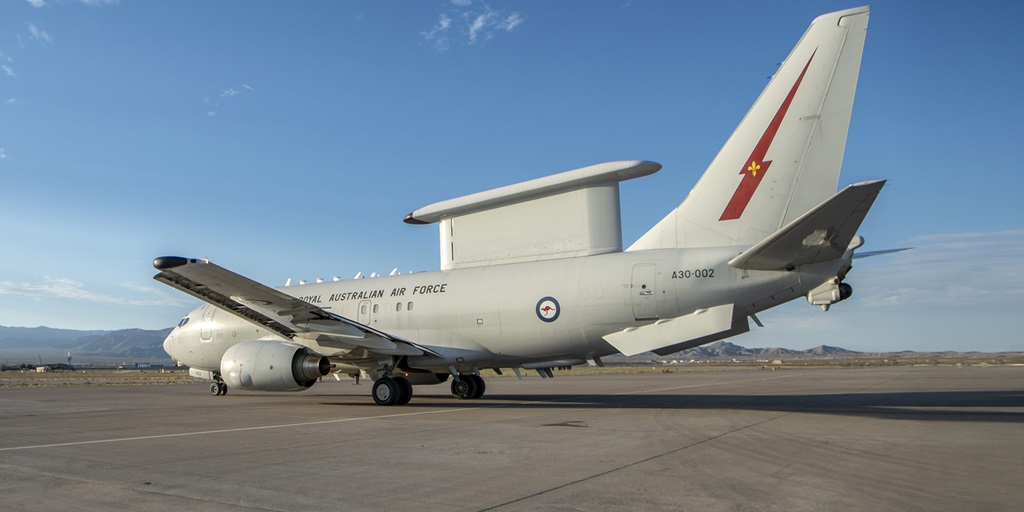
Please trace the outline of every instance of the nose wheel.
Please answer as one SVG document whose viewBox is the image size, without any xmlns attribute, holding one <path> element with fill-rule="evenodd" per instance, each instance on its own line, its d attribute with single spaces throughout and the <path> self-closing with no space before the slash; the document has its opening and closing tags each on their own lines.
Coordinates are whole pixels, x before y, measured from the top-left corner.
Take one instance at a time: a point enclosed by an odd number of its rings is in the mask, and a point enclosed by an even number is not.
<svg viewBox="0 0 1024 512">
<path fill-rule="evenodd" d="M 211 383 L 210 388 L 211 395 L 216 396 L 221 396 L 226 395 L 228 391 L 228 387 L 223 380 L 219 379 Z"/>
</svg>

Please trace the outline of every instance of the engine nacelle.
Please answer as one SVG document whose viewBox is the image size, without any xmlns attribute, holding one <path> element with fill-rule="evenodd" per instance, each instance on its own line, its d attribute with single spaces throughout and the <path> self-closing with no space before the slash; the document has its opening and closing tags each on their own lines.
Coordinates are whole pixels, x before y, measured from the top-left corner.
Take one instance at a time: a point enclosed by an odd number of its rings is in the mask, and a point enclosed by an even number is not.
<svg viewBox="0 0 1024 512">
<path fill-rule="evenodd" d="M 807 299 L 810 304 L 820 306 L 827 311 L 830 305 L 848 299 L 852 294 L 852 286 L 836 279 L 828 281 L 808 292 Z"/>
<path fill-rule="evenodd" d="M 229 387 L 261 391 L 301 391 L 310 387 L 322 376 L 326 375 L 330 370 L 331 366 L 328 359 L 304 346 L 272 340 L 258 340 L 240 343 L 231 347 L 225 352 L 220 365 L 221 376 Z"/>
</svg>

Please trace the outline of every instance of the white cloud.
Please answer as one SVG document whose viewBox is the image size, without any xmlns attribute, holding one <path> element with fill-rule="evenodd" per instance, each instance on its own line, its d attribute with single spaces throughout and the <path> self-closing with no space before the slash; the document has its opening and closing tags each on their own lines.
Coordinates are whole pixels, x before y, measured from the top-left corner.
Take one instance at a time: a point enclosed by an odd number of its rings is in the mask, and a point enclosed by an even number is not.
<svg viewBox="0 0 1024 512">
<path fill-rule="evenodd" d="M 16 74 L 11 67 L 5 64 L 6 65 L 0 65 L 0 69 L 2 69 L 6 76 L 12 77 L 13 78 L 17 78 Z"/>
<path fill-rule="evenodd" d="M 736 343 L 748 346 L 783 346 L 789 348 L 805 348 L 821 344 L 836 345 L 855 350 L 878 351 L 909 350 L 1022 350 L 1018 324 L 1019 305 L 1024 299 L 1024 272 L 1019 265 L 1024 250 L 1024 230 L 1003 231 L 919 236 L 907 241 L 914 249 L 904 252 L 856 260 L 846 280 L 854 288 L 854 295 L 848 300 L 833 306 L 829 312 L 815 311 L 803 298 L 758 315 L 767 327 L 737 338 Z"/>
<path fill-rule="evenodd" d="M 449 49 L 453 34 L 464 34 L 466 45 L 473 45 L 491 40 L 500 32 L 510 32 L 526 21 L 526 16 L 516 11 L 506 14 L 502 11 L 498 11 L 485 4 L 478 8 L 474 8 L 471 1 L 465 0 L 452 0 L 453 9 L 449 9 L 450 13 L 441 13 L 437 24 L 429 30 L 420 33 L 429 45 L 439 52 Z"/>
<path fill-rule="evenodd" d="M 0 160 L 3 160 L 8 158 L 7 154 L 6 153 L 6 149 L 4 148 L 0 148 Z"/>
<path fill-rule="evenodd" d="M 962 309 L 989 308 L 995 305 L 1013 304 L 1024 300 L 1024 273 L 1020 266 L 1021 256 L 1024 252 L 1024 230 L 927 235 L 908 240 L 915 249 L 896 256 L 880 256 L 877 261 L 854 263 L 871 270 L 862 284 L 871 293 L 864 306 L 875 308 L 885 308 L 897 305 L 920 306 L 956 306 Z"/>
<path fill-rule="evenodd" d="M 478 36 L 490 22 L 494 15 L 493 12 L 486 12 L 475 17 L 469 28 L 469 40 L 470 44 L 475 43 Z"/>
<path fill-rule="evenodd" d="M 44 0 L 27 0 L 27 1 L 32 7 L 39 8 L 46 6 L 46 1 Z"/>
<path fill-rule="evenodd" d="M 447 32 L 452 23 L 451 18 L 445 14 L 441 13 L 437 24 L 428 31 L 420 32 L 424 38 L 436 51 L 441 52 L 447 50 L 449 46 Z"/>
<path fill-rule="evenodd" d="M 51 36 L 45 31 L 39 28 L 37 25 L 30 23 L 28 27 L 31 39 L 41 41 L 47 44 L 52 44 L 53 40 Z"/>
<path fill-rule="evenodd" d="M 503 21 L 499 22 L 496 26 L 498 29 L 503 30 L 507 32 L 513 30 L 524 22 L 525 22 L 525 17 L 517 12 L 513 12 Z"/>
<path fill-rule="evenodd" d="M 238 87 L 229 87 L 223 90 L 213 99 L 209 96 L 204 96 L 202 100 L 208 107 L 205 115 L 209 118 L 216 117 L 223 102 L 228 101 L 237 101 L 230 99 L 251 91 L 255 91 L 255 88 L 245 83 L 241 83 Z"/>
<path fill-rule="evenodd" d="M 0 295 L 10 295 L 27 297 L 38 300 L 49 299 L 64 299 L 124 305 L 143 306 L 181 306 L 189 304 L 181 299 L 166 295 L 162 291 L 140 286 L 134 283 L 127 283 L 123 286 L 135 296 L 117 296 L 99 293 L 88 290 L 83 283 L 68 278 L 58 277 L 44 277 L 42 283 L 16 283 L 4 281 L 0 281 Z M 139 292 L 149 297 L 138 297 Z"/>
</svg>

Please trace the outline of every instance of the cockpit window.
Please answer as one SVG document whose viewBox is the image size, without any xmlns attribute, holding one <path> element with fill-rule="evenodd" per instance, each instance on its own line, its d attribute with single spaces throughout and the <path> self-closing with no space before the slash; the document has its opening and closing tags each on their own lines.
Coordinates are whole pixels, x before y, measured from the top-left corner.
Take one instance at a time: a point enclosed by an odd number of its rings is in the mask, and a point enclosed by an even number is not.
<svg viewBox="0 0 1024 512">
<path fill-rule="evenodd" d="M 189 317 L 186 317 L 179 321 L 180 322 L 176 325 L 179 327 L 182 327 L 188 323 L 189 321 Z"/>
</svg>

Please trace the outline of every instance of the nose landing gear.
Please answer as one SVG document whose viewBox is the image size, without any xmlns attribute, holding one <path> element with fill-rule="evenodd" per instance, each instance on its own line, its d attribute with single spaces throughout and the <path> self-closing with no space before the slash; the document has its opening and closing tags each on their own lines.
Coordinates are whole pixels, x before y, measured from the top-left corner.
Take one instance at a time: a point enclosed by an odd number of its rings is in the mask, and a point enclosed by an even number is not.
<svg viewBox="0 0 1024 512">
<path fill-rule="evenodd" d="M 213 383 L 211 383 L 210 388 L 211 395 L 216 396 L 222 396 L 228 394 L 228 387 L 224 381 L 217 375 Z"/>
</svg>

